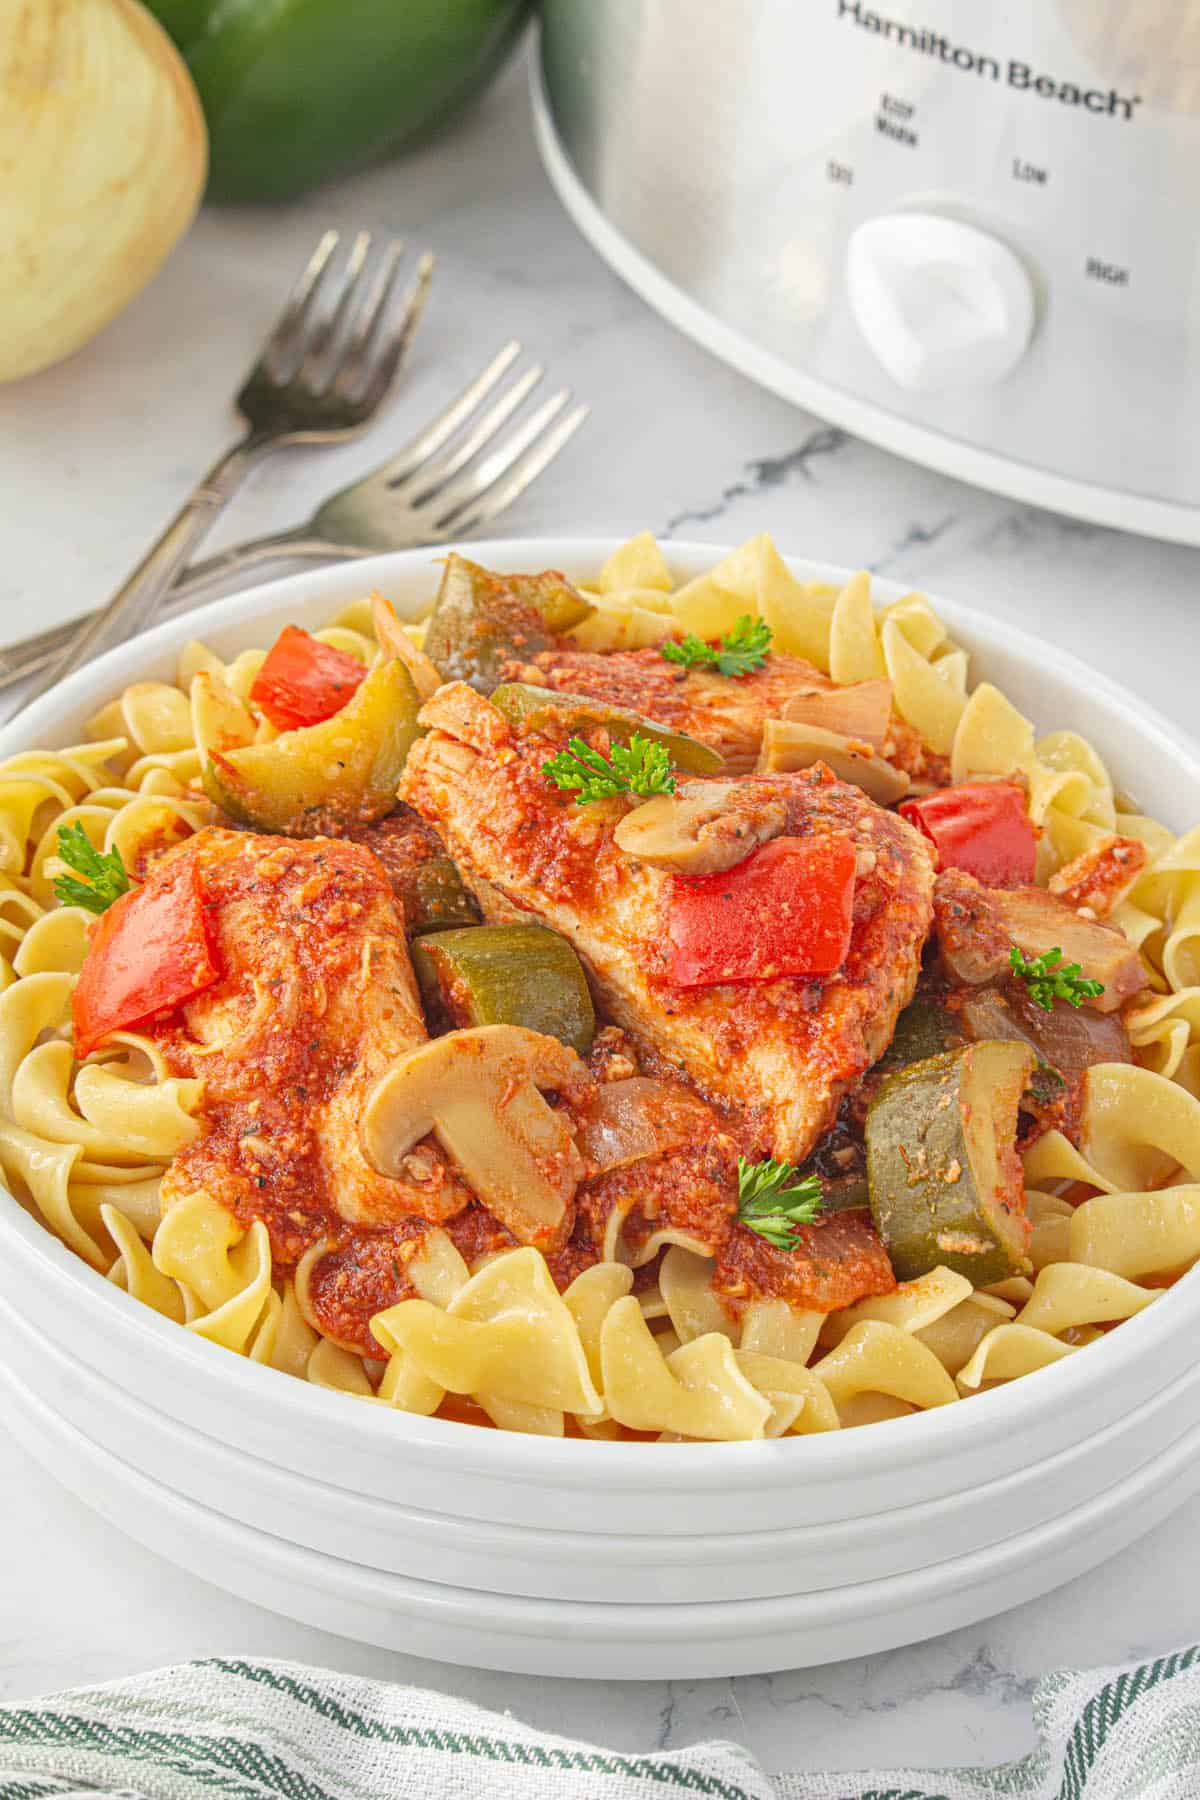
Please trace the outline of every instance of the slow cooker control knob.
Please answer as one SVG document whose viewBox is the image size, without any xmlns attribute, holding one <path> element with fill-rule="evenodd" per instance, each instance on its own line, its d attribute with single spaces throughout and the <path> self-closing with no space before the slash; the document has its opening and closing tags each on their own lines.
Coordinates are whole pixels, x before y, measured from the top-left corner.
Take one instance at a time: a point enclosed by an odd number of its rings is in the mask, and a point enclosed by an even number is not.
<svg viewBox="0 0 1200 1800">
<path fill-rule="evenodd" d="M 914 391 L 997 383 L 1022 359 L 1033 329 L 1035 313 L 1033 284 L 1023 263 L 1003 242 L 972 225 L 930 214 L 903 211 L 870 220 L 858 227 L 850 240 L 847 263 L 847 294 L 858 326 L 881 365 L 900 386 Z"/>
</svg>

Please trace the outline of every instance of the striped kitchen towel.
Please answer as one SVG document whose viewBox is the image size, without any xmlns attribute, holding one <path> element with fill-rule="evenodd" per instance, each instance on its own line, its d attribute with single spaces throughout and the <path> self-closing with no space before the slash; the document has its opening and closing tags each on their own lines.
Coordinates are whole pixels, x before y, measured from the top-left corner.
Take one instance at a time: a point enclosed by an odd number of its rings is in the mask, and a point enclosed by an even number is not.
<svg viewBox="0 0 1200 1800">
<path fill-rule="evenodd" d="M 446 1696 L 277 1661 L 209 1659 L 103 1685 L 66 1691 L 22 1706 L 0 1707 L 0 1800 L 80 1800 L 99 1793 L 130 1800 L 259 1800 L 268 1795 L 294 1800 L 513 1800 L 647 1800 L 676 1794 L 727 1800 L 1014 1800 L 1194 1800 L 1200 1793 L 1200 1646 L 1136 1666 L 1050 1674 L 1033 1697 L 1040 1747 L 1020 1761 L 992 1769 L 882 1771 L 856 1774 L 765 1773 L 743 1747 L 722 1741 L 648 1755 L 622 1754 L 544 1733 Z"/>
</svg>

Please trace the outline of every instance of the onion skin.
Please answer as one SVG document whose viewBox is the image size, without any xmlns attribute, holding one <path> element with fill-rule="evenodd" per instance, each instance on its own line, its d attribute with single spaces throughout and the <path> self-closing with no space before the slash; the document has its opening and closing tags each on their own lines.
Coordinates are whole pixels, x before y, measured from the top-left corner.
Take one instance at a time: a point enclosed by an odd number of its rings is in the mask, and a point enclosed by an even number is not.
<svg viewBox="0 0 1200 1800">
<path fill-rule="evenodd" d="M 195 216 L 207 175 L 207 137 L 198 95 L 184 64 L 165 32 L 137 0 L 8 0 L 14 10 L 0 33 L 0 170 L 6 171 L 0 259 L 0 383 L 30 374 L 70 355 L 109 323 L 147 284 Z"/>
</svg>

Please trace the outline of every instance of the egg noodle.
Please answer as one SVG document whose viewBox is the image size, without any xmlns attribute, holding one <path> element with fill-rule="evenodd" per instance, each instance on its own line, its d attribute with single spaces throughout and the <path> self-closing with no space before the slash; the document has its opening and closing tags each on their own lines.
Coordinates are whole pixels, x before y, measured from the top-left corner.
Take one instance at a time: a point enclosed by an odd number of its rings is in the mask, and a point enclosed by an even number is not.
<svg viewBox="0 0 1200 1800">
<path fill-rule="evenodd" d="M 85 744 L 16 754 L 0 764 L 0 1162 L 10 1192 L 97 1272 L 158 1313 L 227 1351 L 377 1404 L 426 1415 L 483 1413 L 504 1429 L 613 1439 L 646 1434 L 664 1441 L 747 1439 L 842 1429 L 953 1402 L 1075 1354 L 1112 1325 L 1151 1305 L 1200 1250 L 1200 827 L 1179 838 L 1124 805 L 1094 747 L 1069 730 L 1041 736 L 990 682 L 969 687 L 967 658 L 919 593 L 877 609 L 865 572 L 840 589 L 795 580 L 766 536 L 754 538 L 705 575 L 676 589 L 655 541 L 645 533 L 617 551 L 587 594 L 598 609 L 577 636 L 593 648 L 632 648 L 662 641 L 664 620 L 711 639 L 749 612 L 770 624 L 776 648 L 805 657 L 839 683 L 889 678 L 897 711 L 950 766 L 952 780 L 1020 772 L 1039 831 L 1038 881 L 1113 832 L 1142 841 L 1149 859 L 1111 917 L 1142 954 L 1149 993 L 1127 1018 L 1135 1064 L 1100 1064 L 1087 1071 L 1078 1143 L 1050 1130 L 1025 1155 L 1033 1272 L 980 1291 L 945 1267 L 828 1316 L 760 1300 L 734 1320 L 711 1291 L 711 1262 L 661 1232 L 633 1257 L 615 1224 L 603 1259 L 558 1291 L 536 1248 L 507 1249 L 470 1268 L 445 1232 L 431 1228 L 407 1271 L 418 1293 L 372 1318 L 380 1356 L 365 1360 L 315 1331 L 307 1293 L 313 1251 L 289 1274 L 273 1269 L 266 1225 L 242 1226 L 202 1190 L 179 1199 L 160 1216 L 160 1183 L 174 1155 L 201 1132 L 202 1081 L 172 1076 L 154 1039 L 118 1031 L 82 1063 L 72 1053 L 71 993 L 87 949 L 89 914 L 55 902 L 59 826 L 79 824 L 97 849 L 119 849 L 131 868 L 141 847 L 180 842 L 212 817 L 197 787 L 205 747 L 275 735 L 245 704 L 265 651 L 247 651 L 228 664 L 197 642 L 182 651 L 175 683 L 137 682 L 90 722 Z M 347 607 L 319 637 L 369 664 L 379 656 L 366 601 Z M 655 1282 L 647 1288 L 633 1270 L 666 1242 Z"/>
</svg>

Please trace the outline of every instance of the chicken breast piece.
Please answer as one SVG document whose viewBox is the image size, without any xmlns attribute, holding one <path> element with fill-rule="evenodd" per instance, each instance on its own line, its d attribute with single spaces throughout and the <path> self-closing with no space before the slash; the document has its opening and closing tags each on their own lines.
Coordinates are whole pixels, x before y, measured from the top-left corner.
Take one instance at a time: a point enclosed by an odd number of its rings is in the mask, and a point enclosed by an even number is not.
<svg viewBox="0 0 1200 1800">
<path fill-rule="evenodd" d="M 620 851 L 613 832 L 631 804 L 621 798 L 580 807 L 547 780 L 542 766 L 564 743 L 570 725 L 551 719 L 542 731 L 511 727 L 496 709 L 464 684 L 449 684 L 420 715 L 430 730 L 409 755 L 402 796 L 436 827 L 490 914 L 532 913 L 568 937 L 584 961 L 604 1012 L 658 1058 L 659 1072 L 678 1071 L 707 1098 L 740 1114 L 745 1141 L 765 1152 L 797 1163 L 832 1122 L 840 1094 L 883 1053 L 899 1011 L 912 995 L 931 918 L 932 854 L 918 832 L 824 770 L 746 777 L 736 783 L 737 806 L 773 808 L 786 836 L 844 834 L 856 845 L 858 870 L 849 953 L 842 967 L 827 977 L 783 977 L 761 983 L 679 988 L 668 979 L 666 921 L 674 876 Z M 591 735 L 596 749 L 607 743 L 602 727 Z"/>
<path fill-rule="evenodd" d="M 915 779 L 943 783 L 949 780 L 948 764 L 922 745 L 918 734 L 891 710 L 892 684 L 882 678 L 841 687 L 803 658 L 771 650 L 762 668 L 734 680 L 702 668 L 683 668 L 664 659 L 657 649 L 591 652 L 564 646 L 540 652 L 527 661 L 511 663 L 505 676 L 637 711 L 642 716 L 708 743 L 723 755 L 730 775 L 751 770 L 759 756 L 765 720 L 784 718 L 814 724 L 871 744 L 878 753 Z"/>
<path fill-rule="evenodd" d="M 404 935 L 402 916 L 381 863 L 362 846 L 331 839 L 294 840 L 211 828 L 168 854 L 197 864 L 221 978 L 155 1030 L 175 1071 L 204 1078 L 203 1135 L 177 1154 L 163 1182 L 163 1205 L 203 1187 L 245 1224 L 260 1218 L 270 1227 L 274 1257 L 287 1266 L 339 1222 L 380 1225 L 413 1217 L 437 1221 L 467 1205 L 471 1194 L 430 1139 L 415 1147 L 406 1179 L 388 1180 L 369 1166 L 359 1144 L 359 1121 L 368 1091 L 395 1059 L 427 1038 Z"/>
</svg>

